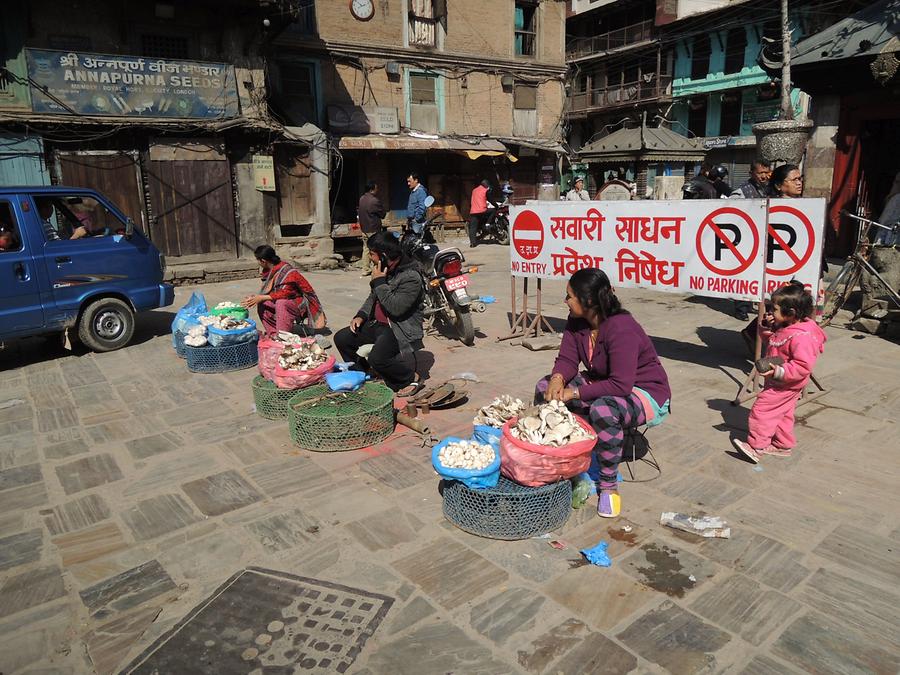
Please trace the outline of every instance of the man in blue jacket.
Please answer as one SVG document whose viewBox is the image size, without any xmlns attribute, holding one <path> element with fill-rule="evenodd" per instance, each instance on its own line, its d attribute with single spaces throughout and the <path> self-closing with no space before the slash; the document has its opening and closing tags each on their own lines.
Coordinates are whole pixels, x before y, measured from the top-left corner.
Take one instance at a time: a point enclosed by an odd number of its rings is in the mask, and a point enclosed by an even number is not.
<svg viewBox="0 0 900 675">
<path fill-rule="evenodd" d="M 407 184 L 411 192 L 410 192 L 407 209 L 407 220 L 408 224 L 416 234 L 421 234 L 423 227 L 426 211 L 425 199 L 427 195 L 426 191 L 419 181 L 419 177 L 417 173 L 411 172 L 407 179 Z"/>
</svg>

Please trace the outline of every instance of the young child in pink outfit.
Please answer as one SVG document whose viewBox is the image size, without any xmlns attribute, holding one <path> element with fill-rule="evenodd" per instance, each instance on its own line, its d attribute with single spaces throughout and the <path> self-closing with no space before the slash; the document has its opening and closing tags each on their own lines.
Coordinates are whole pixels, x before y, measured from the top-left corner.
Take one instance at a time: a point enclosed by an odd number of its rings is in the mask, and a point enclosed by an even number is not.
<svg viewBox="0 0 900 675">
<path fill-rule="evenodd" d="M 812 318 L 814 310 L 813 298 L 800 282 L 793 281 L 772 294 L 773 316 L 773 331 L 768 337 L 767 358 L 780 358 L 783 362 L 760 374 L 766 378 L 764 388 L 755 400 L 749 419 L 749 434 L 746 442 L 736 439 L 732 441 L 738 452 L 757 464 L 763 455 L 789 457 L 796 443 L 793 431 L 796 402 L 809 380 L 819 354 L 824 351 L 825 335 Z"/>
</svg>

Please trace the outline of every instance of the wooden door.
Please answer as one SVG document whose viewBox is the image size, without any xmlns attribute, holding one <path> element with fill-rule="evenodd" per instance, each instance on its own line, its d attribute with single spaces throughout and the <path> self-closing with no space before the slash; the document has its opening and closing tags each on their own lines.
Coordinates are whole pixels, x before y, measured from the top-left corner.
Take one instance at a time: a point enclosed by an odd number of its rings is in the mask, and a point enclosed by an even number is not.
<svg viewBox="0 0 900 675">
<path fill-rule="evenodd" d="M 314 215 L 314 207 L 312 199 L 311 180 L 311 172 L 308 150 L 286 146 L 278 146 L 275 153 L 276 181 L 279 199 L 280 223 L 281 227 L 311 223 Z"/>
<path fill-rule="evenodd" d="M 94 189 L 104 194 L 127 216 L 146 232 L 145 207 L 137 152 L 96 151 L 92 152 L 68 152 L 56 151 L 60 183 L 67 186 Z"/>
<path fill-rule="evenodd" d="M 230 168 L 228 159 L 204 160 L 177 159 L 171 160 L 153 160 L 151 152 L 148 180 L 152 212 L 151 237 L 155 245 L 168 256 L 185 256 L 218 254 L 222 258 L 237 256 L 233 192 Z"/>
</svg>

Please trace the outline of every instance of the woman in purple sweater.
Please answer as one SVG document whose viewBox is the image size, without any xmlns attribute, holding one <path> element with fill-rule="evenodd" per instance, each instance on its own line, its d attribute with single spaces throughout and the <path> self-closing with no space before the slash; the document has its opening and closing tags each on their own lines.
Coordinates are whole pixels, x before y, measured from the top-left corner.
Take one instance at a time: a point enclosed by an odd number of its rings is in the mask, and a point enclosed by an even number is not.
<svg viewBox="0 0 900 675">
<path fill-rule="evenodd" d="M 617 474 L 622 455 L 625 430 L 645 424 L 657 425 L 668 415 L 671 394 L 667 377 L 652 342 L 636 320 L 622 307 L 611 286 L 607 275 L 599 269 L 589 268 L 574 273 L 567 286 L 565 300 L 570 312 L 559 352 L 551 375 L 537 383 L 536 400 L 562 400 L 575 412 L 587 415 L 598 436 L 597 450 L 600 466 L 598 514 L 603 517 L 617 517 L 621 510 L 621 501 L 617 491 Z M 587 369 L 578 373 L 582 365 Z"/>
</svg>

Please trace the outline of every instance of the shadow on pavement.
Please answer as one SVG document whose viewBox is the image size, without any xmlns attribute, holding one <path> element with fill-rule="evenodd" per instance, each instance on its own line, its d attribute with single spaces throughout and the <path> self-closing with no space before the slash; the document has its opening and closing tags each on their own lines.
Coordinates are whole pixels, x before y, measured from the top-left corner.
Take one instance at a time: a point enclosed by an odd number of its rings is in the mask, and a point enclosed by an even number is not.
<svg viewBox="0 0 900 675">
<path fill-rule="evenodd" d="M 748 431 L 749 408 L 742 405 L 738 406 L 732 405 L 732 400 L 720 399 L 710 399 L 706 401 L 709 409 L 721 412 L 723 423 L 714 426 L 717 430 L 724 431 L 732 431 L 736 430 L 744 432 Z"/>
</svg>

